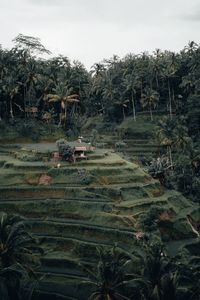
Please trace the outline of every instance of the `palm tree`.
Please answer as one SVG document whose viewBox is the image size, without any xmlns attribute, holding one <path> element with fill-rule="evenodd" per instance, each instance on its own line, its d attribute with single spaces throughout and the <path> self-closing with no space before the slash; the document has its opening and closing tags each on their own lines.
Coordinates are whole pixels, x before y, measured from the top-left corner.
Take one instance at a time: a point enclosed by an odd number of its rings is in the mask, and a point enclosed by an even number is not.
<svg viewBox="0 0 200 300">
<path fill-rule="evenodd" d="M 98 77 L 99 75 L 102 76 L 102 75 L 106 69 L 104 64 L 102 63 L 95 63 L 91 68 L 90 74 L 91 73 L 94 77 Z"/>
<path fill-rule="evenodd" d="M 84 280 L 84 283 L 90 285 L 92 290 L 89 300 L 129 300 L 129 298 L 122 293 L 124 284 L 123 280 L 124 276 L 124 261 L 120 257 L 116 255 L 114 248 L 110 251 L 106 251 L 99 247 L 97 250 L 99 257 L 99 262 L 95 267 L 95 271 L 88 268 L 82 265 L 82 267 L 86 273 L 89 279 Z"/>
<path fill-rule="evenodd" d="M 26 115 L 26 108 L 28 104 L 29 108 L 33 105 L 33 101 L 37 100 L 36 99 L 35 91 L 35 87 L 37 83 L 39 75 L 40 74 L 37 74 L 36 64 L 35 60 L 31 59 L 29 59 L 25 66 L 24 68 L 23 66 L 23 74 L 22 83 L 24 91 L 24 105 L 25 117 Z"/>
<path fill-rule="evenodd" d="M 149 108 L 150 115 L 151 119 L 152 122 L 153 120 L 152 108 L 154 108 L 155 109 L 157 105 L 159 100 L 159 96 L 158 92 L 155 91 L 148 87 L 144 89 L 144 93 L 142 94 L 141 103 L 143 107 L 144 107 L 148 106 Z"/>
<path fill-rule="evenodd" d="M 16 80 L 16 74 L 14 73 L 10 73 L 9 76 L 6 77 L 4 82 L 3 85 L 3 91 L 8 95 L 9 99 L 9 105 L 10 115 L 11 119 L 14 119 L 13 104 L 13 100 L 18 93 L 19 91 L 19 84 Z"/>
<path fill-rule="evenodd" d="M 56 85 L 56 87 L 52 89 L 54 93 L 55 94 L 47 94 L 44 99 L 46 101 L 50 103 L 55 102 L 59 102 L 60 104 L 60 124 L 62 124 L 62 122 L 63 118 L 65 123 L 66 122 L 67 116 L 67 104 L 70 103 L 78 103 L 79 101 L 78 99 L 79 95 L 75 94 L 71 94 L 73 88 L 63 82 L 60 82 L 60 83 Z"/>
<path fill-rule="evenodd" d="M 15 264 L 11 266 L 6 268 L 0 268 L 0 299 L 3 300 L 30 300 L 32 297 L 32 295 L 37 284 L 37 281 L 31 279 L 26 269 L 24 269 L 21 265 L 17 264 Z"/>
<path fill-rule="evenodd" d="M 174 145 L 176 141 L 175 134 L 175 129 L 176 125 L 175 121 L 172 120 L 166 117 L 164 118 L 158 122 L 157 138 L 158 138 L 160 144 L 166 146 L 170 162 L 171 168 L 173 168 L 172 150 L 172 146 Z"/>
<path fill-rule="evenodd" d="M 160 288 L 160 281 L 163 275 L 168 271 L 169 267 L 169 259 L 163 246 L 160 242 L 148 242 L 143 245 L 146 254 L 145 255 L 143 263 L 143 276 L 149 284 L 150 286 L 150 294 L 157 294 L 159 295 L 161 293 Z"/>
<path fill-rule="evenodd" d="M 137 89 L 139 84 L 138 79 L 135 75 L 133 71 L 131 72 L 133 73 L 125 75 L 124 80 L 124 84 L 126 91 L 126 92 L 130 93 L 131 97 L 132 107 L 134 121 L 136 121 L 136 110 L 135 106 L 136 94 L 136 89 Z"/>
<path fill-rule="evenodd" d="M 126 107 L 127 109 L 127 105 L 129 102 L 128 98 L 127 100 L 115 101 L 113 104 L 118 106 L 122 108 L 123 119 L 125 120 L 126 117 L 125 112 Z"/>
<path fill-rule="evenodd" d="M 192 139 L 189 137 L 188 132 L 188 128 L 183 124 L 181 124 L 181 121 L 178 121 L 176 126 L 174 130 L 175 141 L 175 145 L 177 149 L 181 149 L 183 151 L 189 150 L 192 142 Z"/>
<path fill-rule="evenodd" d="M 33 251 L 38 251 L 42 252 L 42 249 L 36 245 L 36 240 L 26 231 L 26 227 L 24 222 L 20 217 L 16 216 L 9 215 L 5 213 L 1 213 L 0 218 L 0 262 L 2 267 L 5 268 L 17 263 L 23 265 L 27 265 L 28 262 L 33 261 Z"/>
<path fill-rule="evenodd" d="M 176 73 L 178 69 L 178 62 L 175 53 L 167 52 L 166 53 L 165 59 L 166 59 L 165 63 L 166 65 L 164 69 L 163 67 L 163 76 L 167 81 L 168 92 L 169 104 L 169 111 L 170 119 L 172 119 L 172 101 L 174 98 L 174 90 L 173 86 L 172 81 L 176 76 Z"/>
<path fill-rule="evenodd" d="M 180 85 L 180 87 L 184 89 L 184 92 L 188 93 L 188 95 L 192 94 L 194 92 L 195 88 L 195 78 L 194 74 L 190 73 L 191 74 L 187 74 L 187 75 L 182 77 L 182 81 Z"/>
<path fill-rule="evenodd" d="M 162 63 L 162 59 L 163 55 L 160 49 L 156 49 L 154 52 L 155 57 L 153 58 L 152 65 L 153 73 L 156 83 L 156 88 L 159 89 L 159 77 L 161 77 L 162 69 L 163 68 Z"/>
<path fill-rule="evenodd" d="M 107 103 L 111 106 L 112 106 L 114 97 L 114 90 L 113 77 L 111 73 L 112 72 L 107 71 L 105 74 L 104 79 L 104 86 L 102 94 Z M 107 101 L 108 99 L 109 101 L 109 102 Z"/>
<path fill-rule="evenodd" d="M 0 298 L 3 300 L 27 300 L 31 299 L 34 288 L 37 283 L 35 274 L 30 266 L 30 264 L 34 263 L 34 259 L 33 255 L 36 255 L 37 252 L 43 253 L 42 249 L 36 245 L 36 240 L 26 231 L 26 227 L 23 219 L 18 216 L 10 215 L 1 212 L 0 217 Z M 34 276 L 34 280 L 30 279 Z"/>
</svg>

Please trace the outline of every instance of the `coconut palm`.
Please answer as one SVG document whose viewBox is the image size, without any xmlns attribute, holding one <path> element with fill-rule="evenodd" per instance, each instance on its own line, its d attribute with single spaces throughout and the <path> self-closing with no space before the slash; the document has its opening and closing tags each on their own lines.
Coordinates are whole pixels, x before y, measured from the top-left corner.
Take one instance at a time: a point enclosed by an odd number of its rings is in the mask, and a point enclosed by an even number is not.
<svg viewBox="0 0 200 300">
<path fill-rule="evenodd" d="M 26 114 L 26 106 L 28 105 L 29 107 L 33 106 L 33 101 L 37 100 L 36 98 L 35 89 L 38 79 L 39 76 L 37 72 L 35 60 L 31 59 L 29 59 L 26 64 L 27 65 L 23 66 L 23 74 L 22 81 L 21 83 L 23 87 L 24 101 L 24 106 L 25 116 Z"/>
<path fill-rule="evenodd" d="M 0 263 L 3 268 L 8 267 L 14 264 L 18 263 L 25 266 L 33 260 L 33 251 L 38 251 L 42 252 L 42 249 L 37 246 L 35 240 L 26 230 L 26 226 L 24 222 L 20 217 L 16 216 L 9 215 L 5 213 L 1 213 L 0 218 Z"/>
<path fill-rule="evenodd" d="M 106 102 L 109 102 L 109 106 L 113 104 L 114 94 L 114 92 L 113 77 L 111 73 L 112 72 L 106 72 L 104 76 L 104 85 L 102 94 L 104 98 L 104 99 L 109 100 Z"/>
<path fill-rule="evenodd" d="M 16 95 L 18 94 L 19 90 L 19 84 L 16 80 L 16 74 L 12 73 L 10 73 L 5 79 L 2 87 L 4 92 L 8 95 L 9 99 L 9 105 L 10 115 L 11 119 L 14 119 L 13 104 L 14 104 L 13 101 Z"/>
<path fill-rule="evenodd" d="M 35 239 L 26 231 L 26 227 L 24 222 L 22 218 L 13 215 L 9 215 L 5 213 L 1 213 L 0 216 L 0 299 L 5 300 L 27 300 L 31 298 L 34 288 L 37 283 L 35 275 L 30 265 L 30 264 L 34 263 L 34 259 L 33 255 L 39 252 L 42 253 L 42 249 L 36 245 Z M 34 280 L 30 279 L 33 275 Z"/>
<path fill-rule="evenodd" d="M 170 162 L 171 168 L 173 167 L 172 151 L 172 147 L 173 147 L 176 141 L 175 132 L 176 123 L 172 120 L 166 117 L 164 118 L 158 122 L 157 137 L 160 144 L 167 147 L 167 151 Z"/>
<path fill-rule="evenodd" d="M 123 294 L 124 282 L 124 267 L 125 262 L 121 257 L 116 254 L 114 248 L 110 251 L 106 251 L 99 247 L 97 250 L 99 256 L 99 260 L 97 266 L 95 266 L 95 273 L 93 270 L 86 267 L 82 265 L 82 267 L 86 273 L 88 277 L 84 282 L 86 284 L 90 286 L 92 291 L 90 297 L 87 299 L 94 300 L 129 300 L 129 298 Z"/>
<path fill-rule="evenodd" d="M 51 90 L 55 93 L 51 94 L 47 94 L 44 99 L 46 101 L 50 103 L 60 102 L 60 124 L 62 124 L 62 120 L 64 120 L 64 124 L 66 122 L 67 114 L 67 105 L 68 103 L 72 103 L 74 104 L 79 102 L 78 97 L 80 96 L 76 94 L 71 94 L 73 88 L 63 82 L 60 82 L 60 83 L 56 85 L 56 87 Z"/>
<path fill-rule="evenodd" d="M 132 108 L 134 121 L 136 121 L 136 110 L 135 106 L 136 96 L 136 91 L 138 87 L 139 84 L 138 79 L 135 75 L 134 77 L 134 73 L 133 70 L 131 74 L 127 74 L 124 78 L 124 84 L 126 91 L 126 92 L 130 93 L 132 105 Z"/>
<path fill-rule="evenodd" d="M 125 109 L 127 109 L 127 105 L 129 102 L 128 98 L 127 100 L 115 101 L 113 104 L 118 106 L 122 108 L 123 119 L 125 120 L 126 116 L 125 113 Z"/>
<path fill-rule="evenodd" d="M 192 142 L 192 139 L 189 137 L 188 132 L 188 128 L 184 125 L 186 124 L 181 124 L 181 121 L 178 121 L 174 131 L 175 141 L 175 145 L 177 149 L 181 149 L 183 151 L 189 150 Z"/>
<path fill-rule="evenodd" d="M 143 107 L 149 107 L 150 117 L 151 117 L 151 121 L 153 121 L 153 116 L 152 111 L 153 107 L 155 109 L 157 105 L 159 100 L 159 96 L 158 92 L 155 92 L 157 91 L 151 89 L 151 88 L 148 87 L 144 89 L 144 93 L 142 94 L 141 103 Z"/>
<path fill-rule="evenodd" d="M 27 271 L 22 266 L 18 264 L 15 264 L 11 266 L 6 268 L 0 268 L 0 299 L 3 300 L 30 300 L 34 291 L 37 282 L 32 280 L 31 279 Z"/>
<path fill-rule="evenodd" d="M 177 76 L 176 73 L 178 69 L 178 61 L 176 56 L 175 53 L 171 52 L 166 52 L 165 59 L 165 67 L 163 67 L 162 72 L 163 73 L 162 75 L 165 80 L 166 78 L 167 84 L 168 93 L 169 105 L 169 111 L 170 119 L 172 119 L 172 100 L 174 100 L 174 92 L 173 81 L 176 77 Z"/>
<path fill-rule="evenodd" d="M 162 67 L 162 62 L 163 54 L 160 49 L 156 49 L 154 52 L 154 59 L 152 60 L 152 64 L 153 76 L 156 82 L 156 87 L 158 90 L 160 86 L 159 79 L 161 76 L 163 65 Z"/>
</svg>

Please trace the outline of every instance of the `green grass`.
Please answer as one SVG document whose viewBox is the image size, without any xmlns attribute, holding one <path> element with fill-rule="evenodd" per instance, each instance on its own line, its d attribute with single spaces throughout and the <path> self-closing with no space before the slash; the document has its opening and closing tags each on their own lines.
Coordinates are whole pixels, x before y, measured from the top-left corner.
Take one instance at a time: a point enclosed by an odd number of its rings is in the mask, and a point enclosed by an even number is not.
<svg viewBox="0 0 200 300">
<path fill-rule="evenodd" d="M 23 162 L 13 157 L 11 152 L 17 149 L 8 147 L 1 158 L 0 179 L 0 211 L 20 214 L 26 218 L 31 227 L 31 231 L 39 240 L 45 251 L 39 274 L 48 274 L 42 282 L 64 290 L 71 283 L 73 288 L 81 283 L 81 275 L 76 265 L 77 260 L 86 260 L 95 263 L 97 259 L 96 247 L 100 245 L 107 248 L 117 243 L 120 247 L 128 249 L 135 246 L 134 232 L 139 230 L 138 225 L 138 219 L 143 214 L 147 215 L 153 205 L 160 206 L 169 211 L 170 215 L 169 220 L 162 220 L 159 224 L 159 229 L 164 240 L 168 240 L 169 248 L 172 241 L 183 241 L 188 238 L 193 238 L 194 234 L 185 217 L 190 213 L 197 222 L 199 213 L 197 207 L 177 192 L 165 190 L 158 181 L 153 179 L 136 164 L 125 160 L 116 153 L 105 149 L 101 149 L 91 155 L 89 160 L 83 162 L 72 164 L 61 162 L 61 168 L 55 168 L 55 162 Z M 45 172 L 53 178 L 51 185 L 47 186 L 28 185 L 25 180 L 27 177 L 36 178 Z M 45 151 L 48 147 L 41 144 L 30 144 L 35 149 Z M 142 143 L 140 146 L 136 145 L 131 150 L 143 150 Z M 81 172 L 92 181 L 84 181 L 80 174 Z M 143 147 L 148 151 L 155 146 Z M 139 132 L 142 127 L 132 129 Z"/>
<path fill-rule="evenodd" d="M 122 133 L 123 136 L 127 136 L 136 138 L 137 139 L 147 139 L 147 138 L 151 139 L 154 137 L 155 127 L 155 123 L 150 121 L 151 120 L 147 117 L 149 116 L 141 116 L 141 115 L 137 117 L 137 121 L 135 122 L 133 118 L 134 117 L 127 117 L 121 124 L 117 126 L 118 131 Z"/>
</svg>

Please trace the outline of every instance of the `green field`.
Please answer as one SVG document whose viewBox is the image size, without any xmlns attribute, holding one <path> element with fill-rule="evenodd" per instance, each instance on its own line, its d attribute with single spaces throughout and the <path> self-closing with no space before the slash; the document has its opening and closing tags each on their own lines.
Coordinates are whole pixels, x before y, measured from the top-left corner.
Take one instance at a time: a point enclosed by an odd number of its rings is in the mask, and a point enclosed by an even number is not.
<svg viewBox="0 0 200 300">
<path fill-rule="evenodd" d="M 56 293 L 82 300 L 87 298 L 87 289 L 81 283 L 84 276 L 78 262 L 94 263 L 97 258 L 96 247 L 100 246 L 109 248 L 116 243 L 121 248 L 127 250 L 135 245 L 135 234 L 143 229 L 140 226 L 140 218 L 147 215 L 153 206 L 161 206 L 168 214 L 168 218 L 158 222 L 158 232 L 173 254 L 181 247 L 191 245 L 195 242 L 197 237 L 187 219 L 188 214 L 198 219 L 198 207 L 176 191 L 164 189 L 159 182 L 150 176 L 137 164 L 126 160 L 111 148 L 99 149 L 94 153 L 90 153 L 87 160 L 75 163 L 61 162 L 61 167 L 57 169 L 55 161 L 44 160 L 49 151 L 55 151 L 55 143 L 41 144 L 1 145 L 0 172 L 0 210 L 21 215 L 31 227 L 31 231 L 39 240 L 45 252 L 41 259 L 41 265 L 37 272 L 45 275 L 40 283 L 41 291 L 49 291 L 52 295 Z M 29 155 L 35 153 L 40 154 L 40 160 L 34 162 L 21 160 L 21 153 Z M 39 184 L 41 176 L 45 174 L 51 178 L 47 185 Z M 80 291 L 84 291 L 84 299 Z"/>
</svg>

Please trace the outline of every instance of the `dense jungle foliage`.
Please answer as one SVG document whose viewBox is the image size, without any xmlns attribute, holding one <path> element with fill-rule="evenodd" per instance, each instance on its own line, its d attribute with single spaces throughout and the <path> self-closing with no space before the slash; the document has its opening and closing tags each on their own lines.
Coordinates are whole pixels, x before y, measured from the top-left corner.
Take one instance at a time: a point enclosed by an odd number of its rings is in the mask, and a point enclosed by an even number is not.
<svg viewBox="0 0 200 300">
<path fill-rule="evenodd" d="M 151 235 L 144 235 L 141 239 L 136 242 L 136 247 L 128 252 L 120 249 L 116 245 L 109 250 L 105 250 L 101 247 L 97 248 L 95 254 L 98 258 L 98 262 L 96 266 L 79 263 L 80 267 L 84 271 L 85 277 L 82 283 L 86 285 L 90 292 L 89 299 L 94 300 L 103 299 L 120 300 L 129 300 L 133 299 L 140 300 L 165 300 L 169 299 L 176 300 L 198 300 L 200 292 L 199 285 L 199 278 L 200 274 L 199 263 L 198 250 L 194 251 L 192 256 L 186 248 L 175 257 L 170 257 L 166 249 L 159 239 Z M 41 248 L 37 246 L 36 241 L 28 232 L 25 224 L 22 218 L 4 213 L 0 215 L 0 239 L 1 243 L 0 252 L 0 299 L 5 300 L 17 300 L 38 299 L 39 293 L 37 288 L 41 279 L 33 271 L 31 262 L 38 263 L 38 253 L 42 254 Z M 55 297 L 50 299 L 70 299 L 63 297 L 59 298 Z"/>
<path fill-rule="evenodd" d="M 156 129 L 152 134 L 153 140 L 158 142 L 162 149 L 151 161 L 141 158 L 151 175 L 159 180 L 163 186 L 179 190 L 187 197 L 199 203 L 200 182 L 200 46 L 191 41 L 180 53 L 157 50 L 153 53 L 129 54 L 122 59 L 116 56 L 93 65 L 89 71 L 78 61 L 71 62 L 67 57 L 61 56 L 43 59 L 39 56 L 51 54 L 42 44 L 39 39 L 19 34 L 14 40 L 14 47 L 10 50 L 0 47 L 0 132 L 5 138 L 9 128 L 19 131 L 19 135 L 37 140 L 40 129 L 53 134 L 53 130 L 63 129 L 67 136 L 77 136 L 88 119 L 101 119 L 106 125 L 101 128 L 105 133 L 111 133 L 119 124 L 130 117 L 136 127 L 141 116 L 146 116 Z M 154 240 L 152 232 L 156 230 L 157 217 L 162 211 L 162 207 L 152 207 L 141 221 L 145 232 L 137 241 L 138 247 L 122 253 L 115 247 L 106 253 L 98 249 L 99 261 L 94 270 L 91 266 L 81 266 L 85 273 L 85 283 L 92 287 L 90 299 L 124 299 L 163 300 L 168 299 L 181 300 L 185 299 L 198 300 L 200 271 L 199 266 L 199 239 L 192 252 L 186 248 L 175 257 L 170 257 L 159 239 Z M 31 299 L 38 286 L 34 283 L 35 275 L 29 267 L 42 253 L 35 240 L 28 232 L 23 220 L 3 213 L 0 218 L 0 299 Z M 118 147 L 122 145 L 126 132 L 120 132 Z M 94 144 L 99 130 L 93 123 L 93 136 Z M 70 154 L 70 149 L 64 149 L 65 160 Z M 34 300 L 38 298 L 36 291 Z"/>
<path fill-rule="evenodd" d="M 35 124 L 43 122 L 40 131 L 46 126 L 46 130 L 53 134 L 52 128 L 45 125 L 50 124 L 63 128 L 68 135 L 77 136 L 80 132 L 83 125 L 89 117 L 96 118 L 100 116 L 106 123 L 105 130 L 114 130 L 115 126 L 106 125 L 119 123 L 132 115 L 137 127 L 137 118 L 142 114 L 149 115 L 149 119 L 158 125 L 155 137 L 160 144 L 165 146 L 166 150 L 160 158 L 151 162 L 149 168 L 152 175 L 160 179 L 161 183 L 168 187 L 173 186 L 196 201 L 200 188 L 199 178 L 200 172 L 200 151 L 199 147 L 200 129 L 200 46 L 194 42 L 190 42 L 183 50 L 178 53 L 156 49 L 154 53 L 129 54 L 122 58 L 115 56 L 93 65 L 89 71 L 78 61 L 71 62 L 67 57 L 61 56 L 44 59 L 38 57 L 44 54 L 47 56 L 50 52 L 43 46 L 38 38 L 26 36 L 20 34 L 14 40 L 14 46 L 11 50 L 0 48 L 0 121 L 1 130 L 7 132 L 7 124 L 14 127 L 23 136 L 37 140 L 39 131 Z"/>
<path fill-rule="evenodd" d="M 197 139 L 199 135 L 199 114 L 200 70 L 200 47 L 192 41 L 179 54 L 168 51 L 163 52 L 158 49 L 151 55 L 145 52 L 138 55 L 130 54 L 121 59 L 116 56 L 93 65 L 89 73 L 79 61 L 70 62 L 67 57 L 61 56 L 45 59 L 38 58 L 37 54 L 49 54 L 48 50 L 43 47 L 38 39 L 19 35 L 14 41 L 15 46 L 10 50 L 0 48 L 0 71 L 1 119 L 12 119 L 16 117 L 27 118 L 31 115 L 36 115 L 40 119 L 53 119 L 55 123 L 61 121 L 66 127 L 69 123 L 76 124 L 77 115 L 95 116 L 102 113 L 109 120 L 118 122 L 127 116 L 133 115 L 134 119 L 137 120 L 137 114 L 142 111 L 147 110 L 152 120 L 155 111 L 166 114 L 172 119 L 174 115 L 184 115 L 188 117 L 189 131 Z"/>
</svg>

